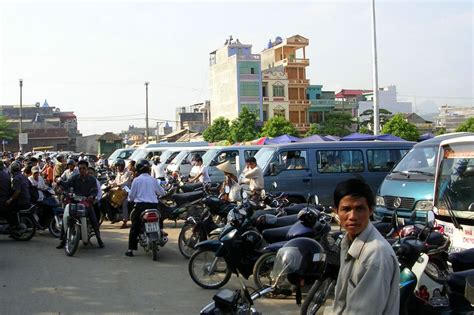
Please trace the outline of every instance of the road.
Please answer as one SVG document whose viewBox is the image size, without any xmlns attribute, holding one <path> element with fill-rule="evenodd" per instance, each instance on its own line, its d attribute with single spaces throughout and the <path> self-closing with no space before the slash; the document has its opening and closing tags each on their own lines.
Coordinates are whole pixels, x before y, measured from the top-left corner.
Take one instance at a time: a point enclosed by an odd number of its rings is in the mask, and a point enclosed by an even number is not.
<svg viewBox="0 0 474 315">
<path fill-rule="evenodd" d="M 151 254 L 147 254 L 140 248 L 133 258 L 123 256 L 127 248 L 128 230 L 119 230 L 119 224 L 113 225 L 103 224 L 102 231 L 105 246 L 103 250 L 95 246 L 80 246 L 74 257 L 67 257 L 62 250 L 55 249 L 58 240 L 52 238 L 47 231 L 42 231 L 29 242 L 16 242 L 4 235 L 0 235 L 0 315 L 17 314 L 198 314 L 200 309 L 210 301 L 216 291 L 202 289 L 193 283 L 187 271 L 187 262 L 178 251 L 177 240 L 179 228 L 174 228 L 174 223 L 167 223 L 165 227 L 171 240 L 160 250 L 157 262 L 152 261 Z M 257 302 L 257 309 L 265 314 L 299 314 L 299 308 L 292 297 L 287 299 L 262 299 Z M 239 288 L 235 275 L 226 287 Z M 252 287 L 254 282 L 247 281 Z"/>
</svg>

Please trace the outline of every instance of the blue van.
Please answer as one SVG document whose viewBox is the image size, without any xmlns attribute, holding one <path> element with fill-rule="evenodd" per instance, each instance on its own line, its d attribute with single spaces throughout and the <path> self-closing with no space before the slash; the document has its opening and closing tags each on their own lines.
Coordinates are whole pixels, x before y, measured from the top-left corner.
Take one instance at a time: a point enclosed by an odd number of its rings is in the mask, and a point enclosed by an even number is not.
<svg viewBox="0 0 474 315">
<path fill-rule="evenodd" d="M 291 202 L 302 202 L 306 201 L 308 194 L 317 194 L 322 205 L 333 205 L 333 193 L 336 186 L 341 181 L 354 177 L 362 178 L 371 186 L 374 192 L 394 165 L 413 147 L 414 143 L 405 141 L 336 141 L 332 142 L 297 143 L 262 147 L 255 156 L 257 163 L 263 170 L 266 190 L 273 192 L 284 192 L 288 194 Z M 278 185 L 274 188 L 273 182 Z"/>
<path fill-rule="evenodd" d="M 437 156 L 440 143 L 444 140 L 455 138 L 468 135 L 472 135 L 472 133 L 453 133 L 442 135 L 416 144 L 394 168 L 386 177 L 383 182 L 378 191 L 376 199 L 377 203 L 373 218 L 378 219 L 392 215 L 394 209 L 397 209 L 399 217 L 409 219 L 413 210 L 430 210 L 433 205 L 434 178 L 436 169 Z"/>
</svg>

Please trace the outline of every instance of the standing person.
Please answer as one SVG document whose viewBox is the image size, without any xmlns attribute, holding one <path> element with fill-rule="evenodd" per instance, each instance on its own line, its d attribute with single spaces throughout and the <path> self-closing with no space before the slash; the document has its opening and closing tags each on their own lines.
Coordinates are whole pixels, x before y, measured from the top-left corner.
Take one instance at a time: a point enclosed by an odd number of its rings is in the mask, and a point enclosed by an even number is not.
<svg viewBox="0 0 474 315">
<path fill-rule="evenodd" d="M 326 314 L 374 314 L 395 315 L 399 314 L 399 265 L 395 254 L 390 245 L 370 222 L 370 217 L 375 206 L 375 197 L 369 185 L 362 180 L 354 178 L 340 183 L 336 186 L 334 194 L 334 201 L 341 225 L 347 232 L 341 243 L 340 261 L 341 263 L 336 285 L 334 302 L 332 310 L 327 310 Z"/>
<path fill-rule="evenodd" d="M 50 159 L 48 160 L 47 158 L 47 161 L 44 168 L 43 167 L 42 174 L 45 179 L 46 179 L 46 183 L 51 186 L 54 181 L 54 162 Z"/>
<path fill-rule="evenodd" d="M 80 152 L 78 159 L 78 161 L 80 161 L 84 160 L 85 156 L 83 152 Z"/>
<path fill-rule="evenodd" d="M 165 169 L 165 164 L 160 162 L 160 158 L 159 156 L 155 156 L 153 159 L 153 164 L 151 170 L 151 176 L 161 181 L 165 181 L 166 174 Z"/>
<path fill-rule="evenodd" d="M 212 182 L 211 181 L 208 173 L 208 169 L 207 167 L 203 165 L 203 161 L 201 157 L 199 156 L 195 159 L 196 165 L 196 175 L 188 181 L 192 182 L 196 182 L 198 181 L 204 184 Z"/>
<path fill-rule="evenodd" d="M 86 197 L 92 206 L 98 192 L 96 179 L 88 174 L 88 162 L 84 161 L 78 162 L 79 173 L 74 175 L 66 182 L 60 182 L 63 189 L 68 190 L 72 188 L 73 193 L 79 196 Z M 94 209 L 90 207 L 86 209 L 87 215 L 94 230 L 95 234 L 99 247 L 103 248 L 104 244 L 101 238 L 98 221 Z M 61 234 L 60 243 L 56 248 L 63 248 L 65 244 L 65 234 L 64 232 L 67 227 L 63 227 Z"/>
<path fill-rule="evenodd" d="M 261 193 L 264 188 L 264 179 L 263 172 L 257 164 L 255 157 L 250 157 L 246 159 L 246 167 L 243 171 L 243 178 L 239 179 L 241 184 L 248 184 L 251 196 L 251 199 L 255 201 L 259 201 L 261 197 Z"/>
<path fill-rule="evenodd" d="M 144 159 L 139 159 L 136 165 L 138 176 L 133 180 L 130 192 L 128 198 L 129 201 L 134 203 L 134 209 L 131 214 L 131 220 L 132 222 L 130 230 L 128 250 L 125 254 L 126 256 L 133 257 L 133 250 L 137 250 L 139 231 L 140 233 L 140 218 L 142 213 L 147 209 L 158 209 L 158 196 L 162 196 L 166 193 L 162 187 L 158 183 L 156 179 L 150 176 L 151 166 L 149 162 Z M 163 228 L 163 217 L 161 214 L 159 223 L 161 231 Z M 167 236 L 166 232 L 162 231 L 163 236 Z"/>
<path fill-rule="evenodd" d="M 117 168 L 116 173 L 116 177 L 113 183 L 114 187 L 115 186 L 121 187 L 123 189 L 127 188 L 131 188 L 132 182 L 132 173 L 125 168 L 125 161 L 121 159 L 118 159 L 115 164 L 116 168 Z M 128 201 L 126 197 L 121 205 L 122 211 L 122 216 L 123 222 L 121 228 L 126 228 L 129 215 L 128 210 Z"/>
</svg>

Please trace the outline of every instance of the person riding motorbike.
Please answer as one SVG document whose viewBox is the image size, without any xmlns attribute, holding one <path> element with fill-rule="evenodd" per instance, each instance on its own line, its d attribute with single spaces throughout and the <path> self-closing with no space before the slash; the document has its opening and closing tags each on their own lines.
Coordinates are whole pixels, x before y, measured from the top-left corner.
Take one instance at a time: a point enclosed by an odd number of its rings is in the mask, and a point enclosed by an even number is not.
<svg viewBox="0 0 474 315">
<path fill-rule="evenodd" d="M 11 180 L 10 175 L 9 173 L 4 171 L 5 169 L 4 162 L 0 160 L 0 208 L 1 214 L 5 216 L 8 220 L 10 212 L 8 208 L 7 210 L 6 203 L 8 199 L 9 199 L 12 194 L 11 185 Z M 11 224 L 15 221 L 9 219 L 9 223 Z M 18 224 L 17 221 L 16 224 Z"/>
<path fill-rule="evenodd" d="M 123 189 L 126 187 L 130 189 L 132 182 L 132 174 L 129 170 L 125 168 L 125 161 L 119 158 L 115 163 L 116 171 L 116 175 L 115 179 L 112 183 L 112 187 L 119 187 Z M 127 228 L 127 222 L 129 217 L 128 206 L 128 201 L 126 197 L 123 201 L 121 206 L 123 223 L 121 228 Z"/>
<path fill-rule="evenodd" d="M 138 176 L 133 180 L 128 197 L 129 201 L 134 203 L 134 209 L 131 214 L 131 219 L 132 223 L 130 229 L 128 251 L 124 254 L 129 257 L 133 257 L 133 250 L 137 250 L 138 238 L 140 231 L 140 219 L 143 212 L 148 209 L 157 209 L 161 212 L 158 206 L 158 196 L 162 196 L 166 194 L 165 190 L 159 185 L 156 179 L 150 176 L 151 166 L 148 160 L 141 159 L 136 162 L 136 169 Z M 159 223 L 160 225 L 160 229 L 163 230 L 163 215 L 161 215 Z M 167 236 L 166 232 L 162 231 L 163 236 Z"/>
<path fill-rule="evenodd" d="M 60 182 L 61 186 L 64 190 L 68 190 L 72 188 L 73 193 L 79 196 L 86 197 L 92 204 L 96 197 L 98 192 L 96 179 L 88 174 L 88 162 L 84 161 L 78 161 L 79 174 L 74 175 L 66 182 Z M 101 238 L 100 233 L 98 221 L 95 212 L 92 208 L 87 208 L 87 215 L 94 230 L 99 247 L 103 248 L 104 244 Z M 65 231 L 67 227 L 63 227 L 61 232 L 60 243 L 56 248 L 63 248 L 65 244 Z"/>
<path fill-rule="evenodd" d="M 28 178 L 22 174 L 21 170 L 21 166 L 19 162 L 15 162 L 10 165 L 11 182 L 11 186 L 13 193 L 9 199 L 5 202 L 6 208 L 6 218 L 9 222 L 12 227 L 18 227 L 19 225 L 18 218 L 15 212 L 22 209 L 27 209 L 31 207 L 30 195 L 29 184 Z"/>
<path fill-rule="evenodd" d="M 63 173 L 60 178 L 61 181 L 67 182 L 73 175 L 78 174 L 78 171 L 76 167 L 76 162 L 72 159 L 68 159 L 66 165 L 67 168 L 66 169 Z"/>
</svg>

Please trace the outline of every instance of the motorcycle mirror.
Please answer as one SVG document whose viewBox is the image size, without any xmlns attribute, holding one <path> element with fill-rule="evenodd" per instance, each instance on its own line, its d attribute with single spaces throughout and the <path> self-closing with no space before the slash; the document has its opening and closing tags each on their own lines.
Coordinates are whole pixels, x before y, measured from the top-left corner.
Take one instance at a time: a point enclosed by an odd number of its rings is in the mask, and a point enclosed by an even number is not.
<svg viewBox="0 0 474 315">
<path fill-rule="evenodd" d="M 313 199 L 314 197 L 314 204 L 317 205 L 319 204 L 319 197 L 316 195 L 314 195 Z"/>
<path fill-rule="evenodd" d="M 248 197 L 248 195 L 246 191 L 245 190 L 242 194 L 243 199 L 247 199 Z"/>
<path fill-rule="evenodd" d="M 266 193 L 264 189 L 262 189 L 261 194 L 261 198 L 264 199 L 265 199 L 266 195 Z"/>
<path fill-rule="evenodd" d="M 427 222 L 429 226 L 433 227 L 435 222 L 435 215 L 433 211 L 428 211 L 427 216 Z"/>
<path fill-rule="evenodd" d="M 230 193 L 230 188 L 227 184 L 224 189 L 225 193 L 228 194 Z"/>
<path fill-rule="evenodd" d="M 278 185 L 275 181 L 272 183 L 272 187 L 276 189 L 278 186 Z"/>
</svg>

